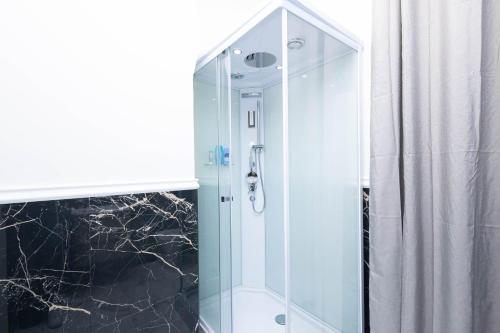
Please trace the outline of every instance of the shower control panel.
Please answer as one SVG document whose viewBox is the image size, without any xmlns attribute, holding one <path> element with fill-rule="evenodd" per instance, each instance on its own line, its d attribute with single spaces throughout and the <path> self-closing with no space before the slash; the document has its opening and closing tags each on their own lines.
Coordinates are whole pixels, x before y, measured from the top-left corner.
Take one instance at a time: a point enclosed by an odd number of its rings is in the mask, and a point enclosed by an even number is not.
<svg viewBox="0 0 500 333">
<path fill-rule="evenodd" d="M 249 111 L 248 112 L 248 128 L 255 128 L 256 126 L 256 114 L 255 110 L 251 110 Z"/>
</svg>

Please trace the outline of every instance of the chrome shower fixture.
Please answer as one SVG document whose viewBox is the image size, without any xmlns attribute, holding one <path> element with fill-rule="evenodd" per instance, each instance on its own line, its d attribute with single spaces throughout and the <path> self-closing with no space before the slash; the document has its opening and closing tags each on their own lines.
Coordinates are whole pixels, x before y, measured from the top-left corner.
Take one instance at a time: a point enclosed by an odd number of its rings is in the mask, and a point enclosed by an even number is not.
<svg viewBox="0 0 500 333">
<path fill-rule="evenodd" d="M 264 147 L 264 145 L 262 144 L 254 144 L 256 145 L 252 145 L 251 148 L 256 151 L 263 151 Z"/>
<path fill-rule="evenodd" d="M 262 143 L 261 132 L 261 101 L 257 100 L 256 104 L 257 108 L 257 113 L 256 111 L 257 119 L 255 120 L 257 135 L 257 143 L 250 146 L 249 155 L 249 166 L 250 170 L 246 178 L 249 191 L 248 192 L 253 211 L 257 214 L 261 214 L 264 212 L 266 205 L 266 195 L 264 185 L 262 162 L 262 156 L 264 152 L 264 144 Z M 258 182 L 260 182 L 261 188 L 260 188 L 262 195 L 262 205 L 260 209 L 257 208 L 255 202 Z M 259 92 L 248 93 L 251 94 L 255 94 L 255 97 L 263 95 Z"/>
<path fill-rule="evenodd" d="M 245 92 L 241 94 L 241 98 L 258 98 L 262 97 L 262 93 L 260 92 Z"/>
<path fill-rule="evenodd" d="M 266 52 L 257 52 L 249 54 L 245 58 L 245 64 L 251 67 L 262 68 L 270 66 L 276 63 L 277 58 L 273 54 Z"/>
<path fill-rule="evenodd" d="M 262 168 L 261 155 L 264 151 L 264 144 L 253 144 L 250 149 L 250 154 L 249 158 L 250 170 L 246 177 L 248 188 L 249 199 L 251 203 L 253 211 L 257 214 L 261 214 L 264 212 L 266 205 L 266 195 L 264 187 L 263 170 Z M 257 208 L 255 204 L 256 198 L 256 194 L 259 182 L 260 182 L 262 195 L 262 205 L 260 209 Z M 258 175 L 257 170 L 259 173 Z"/>
<path fill-rule="evenodd" d="M 244 78 L 244 74 L 237 72 L 239 73 L 231 73 L 231 79 L 238 80 L 240 80 Z"/>
<path fill-rule="evenodd" d="M 258 176 L 256 172 L 253 169 L 247 174 L 246 179 L 249 191 L 250 199 L 252 202 L 255 201 L 255 192 L 257 188 Z"/>
</svg>

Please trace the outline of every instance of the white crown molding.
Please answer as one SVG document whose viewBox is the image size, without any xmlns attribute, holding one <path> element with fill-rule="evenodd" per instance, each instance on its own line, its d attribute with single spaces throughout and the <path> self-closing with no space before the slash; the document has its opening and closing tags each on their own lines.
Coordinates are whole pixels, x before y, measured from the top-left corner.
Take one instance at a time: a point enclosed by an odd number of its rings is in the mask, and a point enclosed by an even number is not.
<svg viewBox="0 0 500 333">
<path fill-rule="evenodd" d="M 144 182 L 113 184 L 85 185 L 64 186 L 54 187 L 22 188 L 0 189 L 0 204 L 27 202 L 54 200 L 93 197 L 139 193 L 160 192 L 164 192 L 199 189 L 199 185 L 197 179 L 188 179 L 184 180 L 169 180 L 153 182 Z"/>
</svg>

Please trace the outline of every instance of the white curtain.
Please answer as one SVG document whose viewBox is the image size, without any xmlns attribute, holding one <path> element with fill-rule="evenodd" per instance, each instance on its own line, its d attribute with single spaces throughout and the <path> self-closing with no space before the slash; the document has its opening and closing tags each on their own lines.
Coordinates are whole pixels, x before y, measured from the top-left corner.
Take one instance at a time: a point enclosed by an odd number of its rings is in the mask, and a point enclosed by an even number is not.
<svg viewBox="0 0 500 333">
<path fill-rule="evenodd" d="M 372 85 L 370 245 L 370 325 L 373 333 L 408 332 L 423 333 L 489 333 L 500 332 L 500 0 L 375 0 L 374 5 L 374 19 Z"/>
</svg>

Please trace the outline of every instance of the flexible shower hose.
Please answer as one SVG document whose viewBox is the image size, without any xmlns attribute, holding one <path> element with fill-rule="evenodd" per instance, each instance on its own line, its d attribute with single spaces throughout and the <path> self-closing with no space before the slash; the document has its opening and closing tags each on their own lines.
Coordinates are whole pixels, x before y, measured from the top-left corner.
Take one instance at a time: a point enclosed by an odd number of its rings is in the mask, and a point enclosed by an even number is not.
<svg viewBox="0 0 500 333">
<path fill-rule="evenodd" d="M 255 204 L 255 200 L 252 201 L 252 206 L 253 210 L 256 214 L 260 214 L 264 212 L 266 204 L 266 198 L 264 186 L 263 173 L 261 165 L 261 154 L 262 150 L 257 151 L 259 152 L 255 152 L 258 164 L 260 175 L 259 180 L 260 178 L 261 189 L 263 198 L 263 202 L 262 207 L 260 210 L 256 209 Z"/>
</svg>

